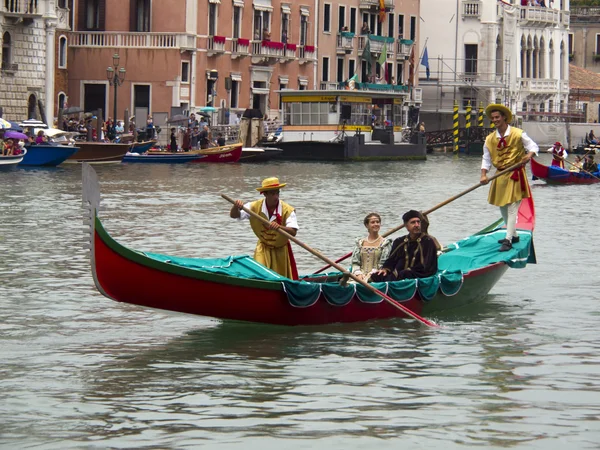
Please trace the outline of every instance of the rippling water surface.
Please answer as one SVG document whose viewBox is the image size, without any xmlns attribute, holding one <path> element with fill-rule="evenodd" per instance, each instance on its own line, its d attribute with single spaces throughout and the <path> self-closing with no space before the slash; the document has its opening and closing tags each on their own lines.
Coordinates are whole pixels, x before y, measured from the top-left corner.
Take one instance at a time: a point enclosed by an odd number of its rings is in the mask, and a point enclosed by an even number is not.
<svg viewBox="0 0 600 450">
<path fill-rule="evenodd" d="M 600 281 L 595 260 L 599 214 L 595 204 L 600 185 L 551 187 L 535 181 L 533 189 L 537 210 L 535 245 L 539 264 L 508 272 L 491 292 L 486 303 L 473 310 L 435 318 L 445 326 L 439 330 L 425 329 L 412 322 L 402 320 L 311 328 L 288 328 L 220 322 L 209 318 L 170 314 L 114 302 L 101 296 L 94 287 L 86 252 L 82 248 L 81 167 L 69 166 L 56 169 L 0 171 L 0 446 L 4 448 L 257 448 L 456 448 L 467 447 L 560 448 L 597 448 L 600 443 L 600 358 L 598 296 Z M 228 219 L 229 205 L 218 194 L 252 200 L 262 178 L 275 175 L 288 184 L 281 197 L 296 207 L 301 229 L 297 237 L 332 258 L 350 251 L 354 237 L 365 234 L 361 219 L 372 210 L 382 213 L 384 230 L 399 225 L 401 213 L 410 208 L 426 210 L 479 182 L 479 158 L 434 155 L 425 162 L 371 163 L 289 163 L 169 166 L 118 165 L 97 167 L 103 194 L 102 220 L 111 234 L 125 245 L 137 249 L 184 256 L 209 257 L 252 253 L 256 241 L 248 225 Z M 497 219 L 498 211 L 486 203 L 487 191 L 484 186 L 432 214 L 430 231 L 444 244 L 464 237 Z M 299 269 L 308 273 L 323 264 L 295 246 Z"/>
</svg>

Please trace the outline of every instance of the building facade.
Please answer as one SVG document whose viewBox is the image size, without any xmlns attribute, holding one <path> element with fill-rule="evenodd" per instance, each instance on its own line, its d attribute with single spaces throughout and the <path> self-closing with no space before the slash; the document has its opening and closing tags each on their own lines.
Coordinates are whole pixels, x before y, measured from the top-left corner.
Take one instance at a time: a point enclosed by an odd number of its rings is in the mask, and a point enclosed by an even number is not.
<svg viewBox="0 0 600 450">
<path fill-rule="evenodd" d="M 103 117 L 123 118 L 126 111 L 141 125 L 149 113 L 165 118 L 207 107 L 238 114 L 247 108 L 255 108 L 272 117 L 279 115 L 281 100 L 276 91 L 284 89 L 325 90 L 345 88 L 343 83 L 355 75 L 361 82 L 411 85 L 406 91 L 406 103 L 419 104 L 420 94 L 413 72 L 415 47 L 419 34 L 419 0 L 301 0 L 297 2 L 276 0 L 179 0 L 175 3 L 166 0 L 0 0 L 3 42 L 0 102 L 6 118 L 18 120 L 39 115 L 39 100 L 47 118 L 57 118 L 59 108 L 75 107 L 87 112 L 100 110 Z M 234 114 L 218 116 L 220 122 L 230 121 Z"/>
<path fill-rule="evenodd" d="M 600 73 L 600 7 L 580 6 L 575 6 L 571 8 L 570 21 L 569 48 L 569 58 L 572 64 L 593 72 Z"/>
<path fill-rule="evenodd" d="M 521 6 L 521 1 L 473 0 L 449 0 L 442 2 L 434 0 L 422 0 L 421 5 L 423 23 L 420 44 L 419 76 L 423 94 L 422 114 L 434 129 L 452 128 L 451 114 L 455 100 L 463 111 L 470 102 L 473 107 L 498 101 L 510 107 L 518 118 L 529 120 L 561 120 L 567 115 L 569 90 L 568 77 L 569 51 L 569 0 L 555 0 L 549 7 Z M 421 58 L 427 47 L 429 76 Z"/>
<path fill-rule="evenodd" d="M 23 120 L 28 118 L 51 119 L 55 116 L 55 84 L 57 45 L 56 36 L 57 30 L 69 30 L 68 20 L 69 12 L 67 0 L 1 0 L 0 5 L 0 34 L 2 38 L 0 77 L 0 105 L 4 118 L 11 120 Z M 66 88 L 66 83 L 58 85 Z M 49 91 L 53 95 L 46 95 Z M 66 45 L 62 48 L 66 51 Z"/>
</svg>

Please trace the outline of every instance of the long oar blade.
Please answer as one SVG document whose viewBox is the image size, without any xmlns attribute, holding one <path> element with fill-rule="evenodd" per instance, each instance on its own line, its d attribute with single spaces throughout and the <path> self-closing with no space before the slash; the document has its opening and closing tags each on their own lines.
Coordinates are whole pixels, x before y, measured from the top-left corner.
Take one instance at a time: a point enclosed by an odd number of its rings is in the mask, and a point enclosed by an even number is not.
<svg viewBox="0 0 600 450">
<path fill-rule="evenodd" d="M 344 268 L 302 242 L 290 234 L 280 228 L 276 228 L 276 231 L 282 234 L 290 240 L 306 250 L 310 253 L 319 258 L 331 266 L 342 272 L 345 277 L 351 278 L 371 291 L 380 296 L 391 305 L 402 311 L 407 315 L 430 327 L 440 327 L 437 324 L 422 317 L 393 299 L 356 276 L 350 272 L 346 271 Z M 242 209 L 248 214 L 264 223 L 266 225 L 270 225 L 270 222 L 261 216 L 244 207 Z M 235 200 L 222 193 L 221 197 L 233 204 L 235 204 Z"/>
</svg>

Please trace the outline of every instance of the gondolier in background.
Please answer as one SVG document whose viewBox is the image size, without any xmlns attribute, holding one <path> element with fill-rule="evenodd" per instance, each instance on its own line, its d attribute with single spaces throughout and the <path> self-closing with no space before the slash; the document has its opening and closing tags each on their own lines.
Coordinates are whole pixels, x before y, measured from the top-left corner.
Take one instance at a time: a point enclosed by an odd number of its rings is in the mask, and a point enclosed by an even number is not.
<svg viewBox="0 0 600 450">
<path fill-rule="evenodd" d="M 299 279 L 295 261 L 289 240 L 284 236 L 276 231 L 278 227 L 295 237 L 298 229 L 297 219 L 294 208 L 279 199 L 280 188 L 286 187 L 286 183 L 280 183 L 277 177 L 263 179 L 261 187 L 256 188 L 265 198 L 244 204 L 241 200 L 237 200 L 230 211 L 230 218 L 244 220 L 249 219 L 251 227 L 258 239 L 254 255 L 255 260 L 281 275 L 294 280 Z M 242 210 L 243 206 L 271 222 L 268 227 L 258 220 Z"/>
<path fill-rule="evenodd" d="M 562 147 L 561 143 L 557 141 L 553 146 L 546 151 L 552 154 L 553 159 L 552 160 L 552 166 L 556 166 L 565 169 L 564 161 L 568 156 L 567 151 Z"/>
<path fill-rule="evenodd" d="M 497 170 L 501 171 L 522 161 L 523 165 L 516 170 L 503 175 L 493 180 L 490 186 L 488 202 L 499 207 L 507 229 L 505 238 L 499 241 L 501 245 L 499 251 L 507 251 L 512 248 L 512 244 L 519 241 L 516 228 L 518 209 L 523 198 L 529 198 L 531 195 L 525 169 L 525 165 L 533 156 L 538 154 L 539 146 L 522 130 L 508 125 L 512 120 L 512 113 L 506 106 L 499 104 L 491 104 L 486 109 L 486 114 L 494 124 L 496 130 L 487 136 L 483 148 L 483 154 L 481 170 L 480 184 L 488 184 L 487 174 L 493 165 Z"/>
<path fill-rule="evenodd" d="M 379 282 L 388 281 L 394 281 L 406 279 L 424 278 L 434 275 L 437 271 L 438 267 L 437 262 L 437 246 L 435 241 L 428 235 L 422 232 L 421 221 L 423 217 L 421 213 L 415 210 L 410 210 L 402 216 L 403 222 L 409 234 L 396 239 L 393 242 L 390 255 L 380 270 L 374 273 L 371 277 L 371 281 Z"/>
</svg>

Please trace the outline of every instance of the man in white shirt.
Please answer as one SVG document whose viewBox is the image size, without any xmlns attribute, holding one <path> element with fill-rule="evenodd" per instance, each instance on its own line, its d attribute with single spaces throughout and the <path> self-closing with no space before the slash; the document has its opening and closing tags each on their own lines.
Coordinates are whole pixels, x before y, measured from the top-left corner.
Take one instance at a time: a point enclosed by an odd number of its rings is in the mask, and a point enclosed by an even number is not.
<svg viewBox="0 0 600 450">
<path fill-rule="evenodd" d="M 523 198 L 529 198 L 531 194 L 525 170 L 525 166 L 533 156 L 538 154 L 539 148 L 535 142 L 522 130 L 508 125 L 512 118 L 512 113 L 506 106 L 498 104 L 491 104 L 486 109 L 486 113 L 497 129 L 487 136 L 484 146 L 481 170 L 480 184 L 488 184 L 487 174 L 493 165 L 499 172 L 522 162 L 520 167 L 493 180 L 489 190 L 488 202 L 499 207 L 507 228 L 505 239 L 500 240 L 500 251 L 507 251 L 511 249 L 513 243 L 519 242 L 519 237 L 516 231 L 516 224 L 519 206 Z"/>
</svg>

